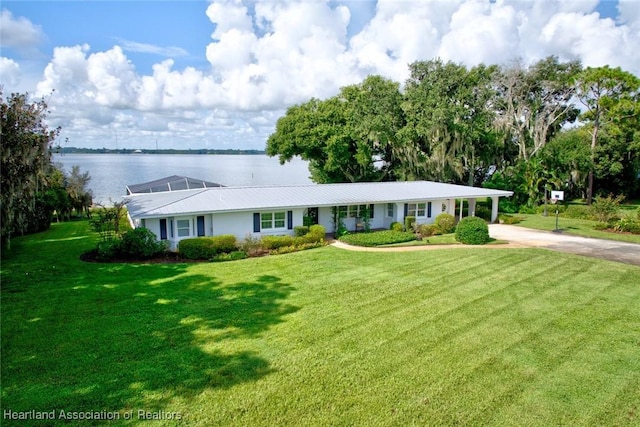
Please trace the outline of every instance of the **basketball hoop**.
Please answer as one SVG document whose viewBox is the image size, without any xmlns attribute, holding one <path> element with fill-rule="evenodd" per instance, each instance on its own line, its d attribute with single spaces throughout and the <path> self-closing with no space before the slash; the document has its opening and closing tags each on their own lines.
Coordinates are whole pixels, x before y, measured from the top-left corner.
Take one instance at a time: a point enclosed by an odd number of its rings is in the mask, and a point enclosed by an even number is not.
<svg viewBox="0 0 640 427">
<path fill-rule="evenodd" d="M 552 204 L 556 204 L 558 200 L 557 198 L 551 198 L 550 201 Z"/>
</svg>

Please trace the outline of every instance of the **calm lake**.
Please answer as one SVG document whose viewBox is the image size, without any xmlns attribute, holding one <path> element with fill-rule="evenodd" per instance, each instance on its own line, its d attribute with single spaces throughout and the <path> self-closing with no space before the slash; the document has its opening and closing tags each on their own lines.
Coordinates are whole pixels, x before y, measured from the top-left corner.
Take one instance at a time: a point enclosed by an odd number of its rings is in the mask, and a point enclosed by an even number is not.
<svg viewBox="0 0 640 427">
<path fill-rule="evenodd" d="M 53 161 L 62 165 L 63 169 L 68 172 L 73 165 L 78 165 L 82 172 L 88 171 L 91 177 L 89 185 L 94 195 L 94 202 L 108 204 L 110 197 L 114 202 L 119 200 L 126 194 L 126 185 L 146 182 L 173 175 L 180 175 L 218 183 L 228 186 L 271 185 L 290 185 L 311 183 L 307 162 L 295 157 L 291 162 L 280 165 L 277 157 L 272 158 L 265 155 L 191 155 L 145 154 L 55 154 Z"/>
</svg>

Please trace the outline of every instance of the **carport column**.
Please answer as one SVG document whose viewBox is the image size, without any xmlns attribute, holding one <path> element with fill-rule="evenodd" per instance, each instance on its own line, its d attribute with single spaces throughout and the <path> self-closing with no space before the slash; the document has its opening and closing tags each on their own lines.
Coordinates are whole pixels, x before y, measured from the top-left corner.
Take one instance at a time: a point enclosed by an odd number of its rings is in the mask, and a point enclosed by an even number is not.
<svg viewBox="0 0 640 427">
<path fill-rule="evenodd" d="M 459 219 L 460 221 L 463 217 L 463 213 L 464 199 L 461 199 L 460 206 L 459 215 Z"/>
<path fill-rule="evenodd" d="M 475 198 L 469 198 L 468 201 L 468 216 L 475 216 L 476 200 Z"/>
<path fill-rule="evenodd" d="M 491 223 L 493 223 L 497 221 L 498 215 L 499 197 L 497 196 L 492 196 L 492 204 Z"/>
<path fill-rule="evenodd" d="M 455 217 L 456 199 L 449 199 L 448 198 L 447 203 L 448 208 L 447 213 Z"/>
</svg>

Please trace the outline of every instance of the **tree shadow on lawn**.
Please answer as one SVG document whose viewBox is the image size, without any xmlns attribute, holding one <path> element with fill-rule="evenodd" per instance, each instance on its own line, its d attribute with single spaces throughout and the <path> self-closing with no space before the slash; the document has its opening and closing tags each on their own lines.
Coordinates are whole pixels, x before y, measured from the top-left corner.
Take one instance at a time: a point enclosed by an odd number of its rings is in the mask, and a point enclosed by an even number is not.
<svg viewBox="0 0 640 427">
<path fill-rule="evenodd" d="M 270 372 L 269 362 L 253 349 L 247 338 L 257 337 L 272 326 L 284 321 L 283 317 L 299 308 L 283 303 L 293 288 L 274 276 L 261 276 L 251 281 L 232 283 L 220 281 L 213 276 L 190 273 L 187 265 L 103 265 L 98 267 L 94 276 L 83 284 L 71 284 L 57 300 L 55 310 L 43 311 L 36 321 L 26 320 L 22 337 L 13 337 L 7 353 L 3 354 L 3 407 L 15 411 L 41 410 L 94 411 L 161 410 L 174 398 L 195 396 L 206 389 L 229 387 L 242 382 L 257 380 Z"/>
</svg>

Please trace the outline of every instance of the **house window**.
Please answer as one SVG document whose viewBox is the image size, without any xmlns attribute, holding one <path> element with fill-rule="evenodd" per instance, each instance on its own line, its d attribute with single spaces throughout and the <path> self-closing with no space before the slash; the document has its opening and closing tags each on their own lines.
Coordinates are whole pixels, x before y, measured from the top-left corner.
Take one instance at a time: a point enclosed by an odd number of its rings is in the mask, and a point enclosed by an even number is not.
<svg viewBox="0 0 640 427">
<path fill-rule="evenodd" d="M 286 217 L 285 212 L 266 212 L 261 214 L 261 229 L 271 229 L 286 228 Z"/>
<path fill-rule="evenodd" d="M 364 216 L 364 213 L 368 206 L 364 205 L 351 205 L 349 206 L 348 207 L 348 216 L 351 218 L 359 218 Z"/>
<path fill-rule="evenodd" d="M 388 203 L 387 206 L 387 217 L 391 218 L 395 217 L 394 216 L 395 205 L 392 203 Z"/>
<path fill-rule="evenodd" d="M 426 203 L 409 203 L 408 206 L 407 212 L 407 216 L 422 217 L 424 217 L 426 212 Z"/>
<path fill-rule="evenodd" d="M 339 218 L 346 218 L 348 215 L 348 206 L 339 206 L 338 209 L 338 214 Z"/>
<path fill-rule="evenodd" d="M 190 231 L 190 220 L 186 219 L 181 219 L 183 220 L 177 220 L 176 224 L 177 226 L 177 231 L 178 237 L 185 237 L 190 236 L 191 232 Z"/>
</svg>

